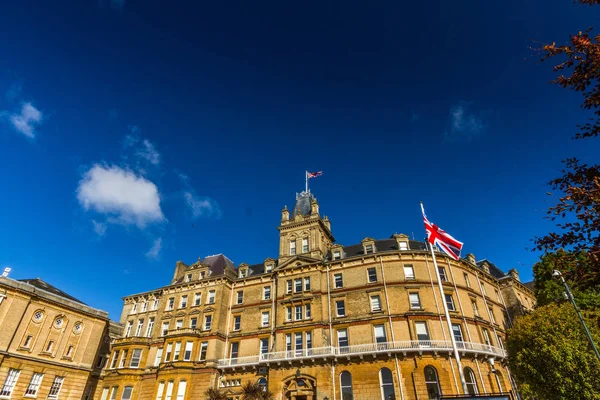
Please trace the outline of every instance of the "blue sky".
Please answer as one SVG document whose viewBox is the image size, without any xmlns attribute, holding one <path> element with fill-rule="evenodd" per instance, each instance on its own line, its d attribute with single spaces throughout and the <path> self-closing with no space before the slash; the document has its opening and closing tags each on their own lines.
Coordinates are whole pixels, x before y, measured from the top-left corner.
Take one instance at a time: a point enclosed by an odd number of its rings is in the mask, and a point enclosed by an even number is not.
<svg viewBox="0 0 600 400">
<path fill-rule="evenodd" d="M 430 219 L 466 243 L 463 251 L 494 262 L 505 271 L 517 267 L 523 280 L 531 280 L 531 267 L 539 255 L 528 250 L 531 238 L 548 232 L 551 226 L 542 216 L 552 202 L 546 182 L 560 173 L 560 160 L 572 155 L 593 162 L 598 142 L 570 140 L 576 125 L 587 116 L 579 107 L 581 96 L 547 84 L 553 76 L 550 63 L 541 63 L 530 47 L 542 42 L 565 42 L 569 35 L 598 21 L 600 8 L 574 6 L 569 0 L 486 2 L 274 2 L 178 2 L 91 0 L 87 1 L 10 2 L 0 14 L 0 128 L 0 266 L 11 266 L 13 278 L 40 277 L 118 319 L 123 296 L 169 284 L 177 259 L 189 263 L 210 254 L 223 253 L 237 263 L 256 263 L 277 255 L 279 214 L 284 205 L 293 206 L 295 194 L 304 188 L 304 170 L 324 170 L 324 175 L 310 183 L 339 243 L 355 244 L 365 237 L 386 238 L 396 232 L 425 237 L 418 202 L 424 201 Z"/>
</svg>

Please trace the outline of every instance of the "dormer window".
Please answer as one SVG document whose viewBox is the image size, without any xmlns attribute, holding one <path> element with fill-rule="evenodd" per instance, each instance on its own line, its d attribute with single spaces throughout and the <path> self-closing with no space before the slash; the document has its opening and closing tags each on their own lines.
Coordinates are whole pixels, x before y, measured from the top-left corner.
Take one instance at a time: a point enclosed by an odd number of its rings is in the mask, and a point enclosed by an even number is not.
<svg viewBox="0 0 600 400">
<path fill-rule="evenodd" d="M 333 252 L 333 260 L 340 260 L 341 258 L 341 251 L 337 250 Z"/>
<path fill-rule="evenodd" d="M 365 254 L 369 254 L 373 253 L 373 245 L 371 244 L 369 244 L 365 246 Z"/>
<path fill-rule="evenodd" d="M 266 265 L 265 268 L 265 273 L 269 273 L 272 272 L 273 266 L 269 264 L 270 265 Z"/>
<path fill-rule="evenodd" d="M 239 272 L 239 277 L 241 278 L 245 278 L 247 275 L 247 270 L 245 267 L 244 269 L 240 269 Z"/>
<path fill-rule="evenodd" d="M 303 238 L 302 241 L 302 253 L 308 253 L 309 249 L 308 238 Z"/>
<path fill-rule="evenodd" d="M 363 254 L 371 254 L 375 252 L 375 240 L 371 238 L 367 237 L 361 241 L 361 243 L 363 247 Z"/>
<path fill-rule="evenodd" d="M 289 251 L 291 256 L 294 255 L 296 255 L 296 242 L 295 240 L 291 240 L 289 246 Z"/>
<path fill-rule="evenodd" d="M 190 273 L 186 275 L 185 283 L 186 282 L 190 282 L 192 279 L 192 274 Z"/>
<path fill-rule="evenodd" d="M 399 250 L 408 250 L 408 243 L 406 242 L 399 242 Z"/>
<path fill-rule="evenodd" d="M 206 274 L 206 273 L 205 271 L 201 271 L 200 274 L 200 279 L 204 279 Z"/>
</svg>

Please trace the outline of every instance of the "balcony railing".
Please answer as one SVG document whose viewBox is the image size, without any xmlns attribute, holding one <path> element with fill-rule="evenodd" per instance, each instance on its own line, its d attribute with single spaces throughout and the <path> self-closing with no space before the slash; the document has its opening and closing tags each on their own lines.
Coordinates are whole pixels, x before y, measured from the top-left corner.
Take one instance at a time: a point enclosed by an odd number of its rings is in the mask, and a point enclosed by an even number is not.
<svg viewBox="0 0 600 400">
<path fill-rule="evenodd" d="M 396 341 L 394 342 L 386 342 L 337 347 L 332 346 L 316 348 L 264 353 L 259 355 L 243 357 L 222 359 L 218 361 L 218 367 L 222 368 L 263 364 L 274 362 L 333 357 L 339 357 L 360 356 L 366 354 L 391 353 L 410 353 L 437 352 L 441 351 L 446 352 L 453 352 L 452 341 Z M 485 344 L 459 341 L 461 342 L 456 342 L 459 353 L 463 354 L 470 353 L 475 353 L 502 358 L 506 357 L 506 353 L 503 349 Z"/>
</svg>

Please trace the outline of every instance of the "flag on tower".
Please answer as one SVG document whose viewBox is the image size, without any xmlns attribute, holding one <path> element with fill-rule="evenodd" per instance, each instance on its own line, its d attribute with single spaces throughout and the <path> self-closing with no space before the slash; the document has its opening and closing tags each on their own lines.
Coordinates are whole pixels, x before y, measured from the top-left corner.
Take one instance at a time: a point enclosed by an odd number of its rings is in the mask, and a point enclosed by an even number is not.
<svg viewBox="0 0 600 400">
<path fill-rule="evenodd" d="M 427 218 L 424 209 L 422 202 L 421 204 L 422 212 L 426 231 L 429 243 L 436 245 L 449 256 L 456 260 L 460 260 L 460 253 L 463 246 L 463 243 L 457 240 L 436 225 L 431 223 Z"/>
<path fill-rule="evenodd" d="M 322 171 L 314 172 L 308 172 L 307 170 L 307 178 L 315 178 L 322 175 L 323 173 Z"/>
</svg>

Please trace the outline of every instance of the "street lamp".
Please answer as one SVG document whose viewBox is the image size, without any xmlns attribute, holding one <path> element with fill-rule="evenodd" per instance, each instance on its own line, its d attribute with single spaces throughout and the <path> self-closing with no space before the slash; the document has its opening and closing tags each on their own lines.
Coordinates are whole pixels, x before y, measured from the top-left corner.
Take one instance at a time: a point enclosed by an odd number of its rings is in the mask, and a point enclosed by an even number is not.
<svg viewBox="0 0 600 400">
<path fill-rule="evenodd" d="M 573 305 L 576 311 L 580 321 L 588 338 L 594 352 L 600 362 L 600 354 L 586 325 L 578 307 L 568 285 L 565 280 L 560 271 L 554 270 L 552 274 L 553 277 L 558 277 L 561 281 L 565 288 L 567 297 Z"/>
</svg>

